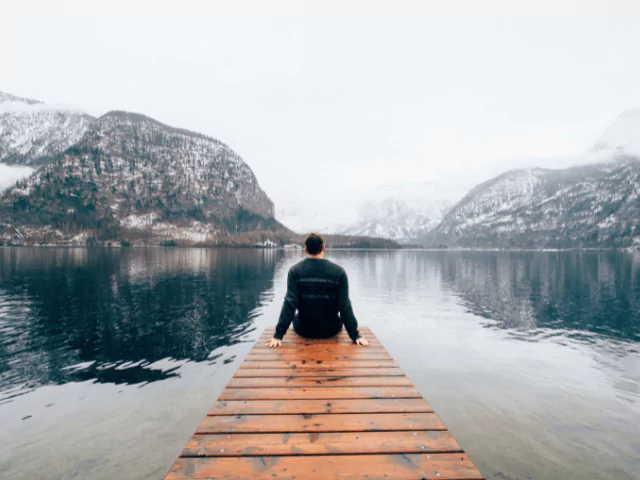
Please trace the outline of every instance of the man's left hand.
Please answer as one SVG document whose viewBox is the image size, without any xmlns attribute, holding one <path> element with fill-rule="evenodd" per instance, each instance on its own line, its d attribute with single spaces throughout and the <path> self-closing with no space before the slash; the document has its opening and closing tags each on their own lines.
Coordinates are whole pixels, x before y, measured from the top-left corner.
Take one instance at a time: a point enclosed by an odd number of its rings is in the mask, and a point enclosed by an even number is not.
<svg viewBox="0 0 640 480">
<path fill-rule="evenodd" d="M 369 346 L 369 341 L 366 339 L 362 337 L 356 339 L 356 345 L 363 346 Z"/>
<path fill-rule="evenodd" d="M 273 338 L 264 345 L 268 346 L 270 348 L 276 348 L 281 346 L 282 344 L 282 340 L 274 338 Z"/>
</svg>

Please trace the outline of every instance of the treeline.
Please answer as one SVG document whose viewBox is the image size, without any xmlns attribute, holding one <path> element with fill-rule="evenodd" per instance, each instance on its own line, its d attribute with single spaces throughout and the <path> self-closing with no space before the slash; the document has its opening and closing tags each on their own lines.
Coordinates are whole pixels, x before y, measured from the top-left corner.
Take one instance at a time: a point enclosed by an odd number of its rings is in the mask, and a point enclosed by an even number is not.
<svg viewBox="0 0 640 480">
<path fill-rule="evenodd" d="M 374 237 L 338 235 L 325 235 L 324 238 L 328 249 L 329 248 L 363 248 L 386 249 L 398 249 L 403 247 L 398 242 L 389 239 Z"/>
<path fill-rule="evenodd" d="M 224 234 L 205 242 L 199 242 L 194 246 L 209 247 L 252 247 L 258 244 L 262 244 L 268 240 L 274 243 L 276 247 L 283 247 L 287 245 L 297 245 L 303 247 L 306 235 L 297 234 L 288 230 L 272 231 L 274 230 L 257 230 L 248 232 L 230 233 Z M 357 248 L 398 249 L 404 247 L 393 240 L 379 238 L 358 236 L 334 235 L 323 235 L 327 248 Z"/>
</svg>

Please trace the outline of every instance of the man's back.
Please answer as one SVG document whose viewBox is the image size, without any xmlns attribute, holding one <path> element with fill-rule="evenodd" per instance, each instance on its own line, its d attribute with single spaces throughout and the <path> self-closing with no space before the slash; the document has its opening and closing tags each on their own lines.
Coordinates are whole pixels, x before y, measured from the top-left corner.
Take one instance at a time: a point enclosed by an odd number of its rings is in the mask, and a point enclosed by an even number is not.
<svg viewBox="0 0 640 480">
<path fill-rule="evenodd" d="M 346 273 L 342 267 L 324 258 L 306 258 L 290 268 L 288 275 L 287 292 L 274 338 L 282 339 L 294 317 L 296 308 L 299 312 L 297 321 L 294 320 L 294 327 L 299 334 L 312 338 L 330 337 L 338 333 L 344 324 L 347 331 L 354 342 L 359 336 L 356 320 L 351 307 L 348 292 L 348 281 Z"/>
</svg>

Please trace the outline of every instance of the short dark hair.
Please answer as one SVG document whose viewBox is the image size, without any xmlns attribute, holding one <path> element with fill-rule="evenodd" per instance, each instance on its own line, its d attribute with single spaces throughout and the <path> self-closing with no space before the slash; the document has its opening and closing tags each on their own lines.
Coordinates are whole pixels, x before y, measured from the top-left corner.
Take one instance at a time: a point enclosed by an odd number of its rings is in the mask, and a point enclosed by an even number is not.
<svg viewBox="0 0 640 480">
<path fill-rule="evenodd" d="M 322 252 L 322 248 L 324 243 L 322 236 L 320 234 L 311 232 L 306 238 L 305 241 L 305 245 L 308 253 L 312 255 L 316 255 Z"/>
</svg>

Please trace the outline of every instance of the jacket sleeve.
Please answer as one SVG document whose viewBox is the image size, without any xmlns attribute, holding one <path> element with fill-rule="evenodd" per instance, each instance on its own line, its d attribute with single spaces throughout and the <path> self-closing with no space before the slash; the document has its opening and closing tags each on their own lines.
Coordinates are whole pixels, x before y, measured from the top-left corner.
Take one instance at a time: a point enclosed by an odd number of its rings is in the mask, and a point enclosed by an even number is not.
<svg viewBox="0 0 640 480">
<path fill-rule="evenodd" d="M 288 273 L 287 284 L 287 291 L 275 331 L 274 338 L 278 339 L 282 339 L 286 333 L 295 315 L 298 299 L 298 286 L 297 279 L 291 268 Z"/>
<path fill-rule="evenodd" d="M 353 312 L 353 311 L 349 297 L 348 280 L 346 272 L 344 272 L 340 280 L 338 287 L 338 304 L 340 315 L 346 330 L 351 339 L 355 342 L 360 336 L 358 329 L 358 324 Z"/>
</svg>

